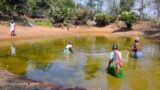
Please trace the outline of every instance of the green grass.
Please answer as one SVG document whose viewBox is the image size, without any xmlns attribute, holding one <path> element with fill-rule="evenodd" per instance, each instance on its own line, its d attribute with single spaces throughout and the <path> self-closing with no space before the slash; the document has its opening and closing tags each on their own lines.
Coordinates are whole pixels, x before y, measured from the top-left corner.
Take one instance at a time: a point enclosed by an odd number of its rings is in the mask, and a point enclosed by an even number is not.
<svg viewBox="0 0 160 90">
<path fill-rule="evenodd" d="M 48 20 L 35 20 L 37 21 L 32 21 L 33 24 L 36 25 L 47 27 L 52 27 L 52 23 Z"/>
</svg>

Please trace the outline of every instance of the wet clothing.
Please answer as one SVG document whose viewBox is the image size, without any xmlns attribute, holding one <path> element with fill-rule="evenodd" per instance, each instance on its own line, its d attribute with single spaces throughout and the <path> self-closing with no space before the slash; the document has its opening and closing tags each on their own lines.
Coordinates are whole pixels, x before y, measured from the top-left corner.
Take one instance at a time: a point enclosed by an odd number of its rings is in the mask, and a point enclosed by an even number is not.
<svg viewBox="0 0 160 90">
<path fill-rule="evenodd" d="M 142 58 L 142 52 L 136 52 L 134 55 L 134 57 L 138 59 Z"/>
</svg>

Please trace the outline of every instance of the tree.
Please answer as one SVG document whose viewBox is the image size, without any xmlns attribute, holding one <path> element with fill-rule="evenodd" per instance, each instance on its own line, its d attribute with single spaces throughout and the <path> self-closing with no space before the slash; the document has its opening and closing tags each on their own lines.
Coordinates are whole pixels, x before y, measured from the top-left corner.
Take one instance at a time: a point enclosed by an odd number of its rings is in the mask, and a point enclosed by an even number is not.
<svg viewBox="0 0 160 90">
<path fill-rule="evenodd" d="M 122 12 L 121 13 L 119 19 L 125 22 L 125 23 L 127 27 L 127 29 L 130 29 L 132 26 L 133 21 L 134 22 L 136 18 L 136 14 L 134 12 L 128 11 L 124 11 Z"/>
<path fill-rule="evenodd" d="M 48 14 L 53 24 L 54 23 L 65 23 L 63 24 L 71 23 L 75 15 L 75 5 L 73 1 L 74 0 L 57 0 L 59 1 L 53 0 L 51 3 L 51 7 L 49 11 L 49 14 Z"/>
<path fill-rule="evenodd" d="M 144 0 L 141 0 L 141 5 L 140 12 L 140 16 L 143 21 L 144 18 L 144 12 L 143 14 L 144 8 Z"/>
<path fill-rule="evenodd" d="M 103 3 L 103 0 L 88 0 L 87 5 L 87 6 L 93 10 L 95 12 L 101 12 Z"/>
<path fill-rule="evenodd" d="M 45 1 L 47 0 L 28 0 L 27 3 L 28 10 L 28 14 L 31 16 L 47 16 L 48 14 L 48 9 L 49 9 L 51 4 L 50 0 Z"/>
<path fill-rule="evenodd" d="M 156 7 L 158 15 L 157 16 L 159 20 L 160 18 L 160 0 L 155 0 Z"/>
<path fill-rule="evenodd" d="M 130 11 L 134 4 L 134 1 L 136 0 L 120 0 L 120 11 L 126 10 L 124 11 Z"/>
<path fill-rule="evenodd" d="M 100 26 L 104 26 L 109 23 L 108 22 L 108 21 L 105 14 L 103 13 L 97 13 L 94 18 L 94 19 L 96 23 L 96 25 L 102 27 Z"/>
</svg>

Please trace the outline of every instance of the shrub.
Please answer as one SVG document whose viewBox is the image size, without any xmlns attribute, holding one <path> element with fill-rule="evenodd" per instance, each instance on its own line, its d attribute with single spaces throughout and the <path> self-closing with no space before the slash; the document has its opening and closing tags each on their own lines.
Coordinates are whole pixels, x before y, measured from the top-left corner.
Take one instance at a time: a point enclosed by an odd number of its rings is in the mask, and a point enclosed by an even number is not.
<svg viewBox="0 0 160 90">
<path fill-rule="evenodd" d="M 83 8 L 79 8 L 75 10 L 75 14 L 74 23 L 76 25 L 81 25 L 86 24 L 88 19 L 92 19 L 93 14 L 92 10 Z"/>
<path fill-rule="evenodd" d="M 65 24 L 69 22 L 72 22 L 75 16 L 74 11 L 73 9 L 69 8 L 55 8 L 54 10 L 50 10 L 49 15 L 50 19 L 53 24 L 60 23 L 65 23 Z"/>
<path fill-rule="evenodd" d="M 112 16 L 108 16 L 110 15 L 106 16 L 106 18 L 108 22 L 109 23 L 113 23 L 115 20 L 116 19 Z"/>
<path fill-rule="evenodd" d="M 120 18 L 119 19 L 123 21 L 124 21 L 127 26 L 127 28 L 131 28 L 132 26 L 133 21 L 134 22 L 136 18 L 135 19 L 136 16 L 134 12 L 126 11 L 122 11 L 120 14 Z"/>
<path fill-rule="evenodd" d="M 108 24 L 108 19 L 107 19 L 105 14 L 103 13 L 97 13 L 94 17 L 94 19 L 96 23 L 97 26 L 104 26 Z"/>
</svg>

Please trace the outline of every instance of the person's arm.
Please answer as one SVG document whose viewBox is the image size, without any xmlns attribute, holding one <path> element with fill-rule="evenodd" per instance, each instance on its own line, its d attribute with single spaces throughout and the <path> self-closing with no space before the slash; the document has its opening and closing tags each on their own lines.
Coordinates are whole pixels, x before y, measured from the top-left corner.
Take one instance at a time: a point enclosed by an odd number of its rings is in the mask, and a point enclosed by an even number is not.
<svg viewBox="0 0 160 90">
<path fill-rule="evenodd" d="M 108 68 L 112 62 L 114 58 L 114 54 L 115 53 L 111 52 L 109 62 L 107 68 L 108 70 Z"/>
<path fill-rule="evenodd" d="M 119 57 L 122 62 L 122 55 L 120 51 L 119 53 Z"/>
<path fill-rule="evenodd" d="M 14 32 L 16 27 L 15 23 L 12 24 L 14 24 Z"/>
<path fill-rule="evenodd" d="M 70 52 L 73 53 L 73 52 L 72 48 L 69 48 Z"/>
</svg>

